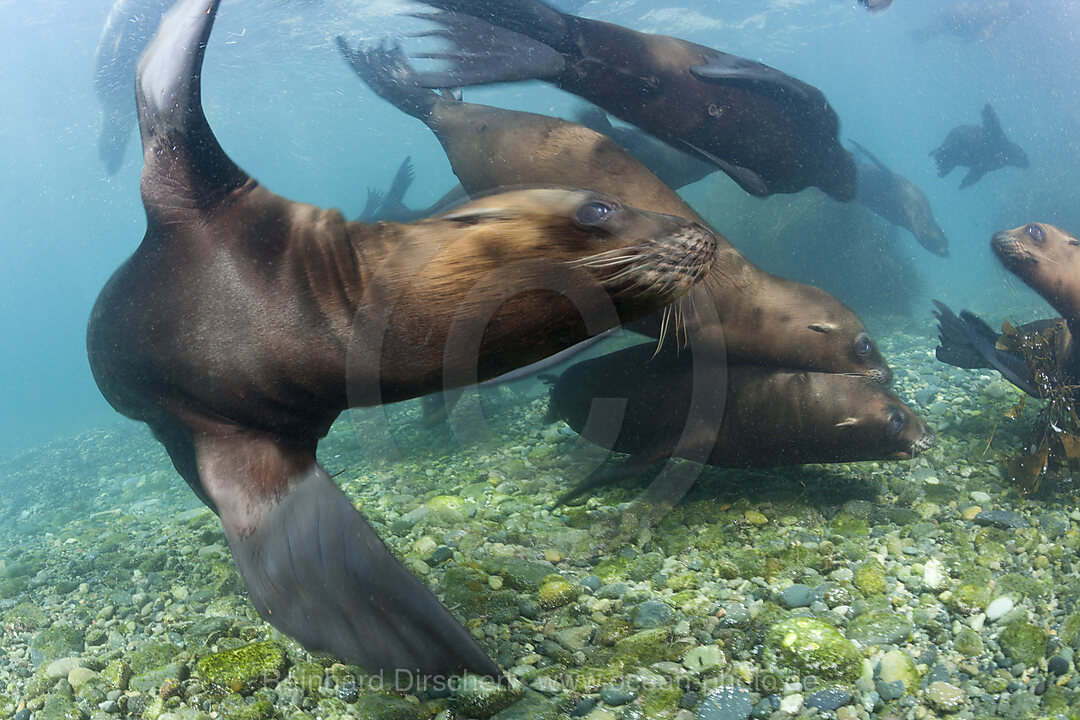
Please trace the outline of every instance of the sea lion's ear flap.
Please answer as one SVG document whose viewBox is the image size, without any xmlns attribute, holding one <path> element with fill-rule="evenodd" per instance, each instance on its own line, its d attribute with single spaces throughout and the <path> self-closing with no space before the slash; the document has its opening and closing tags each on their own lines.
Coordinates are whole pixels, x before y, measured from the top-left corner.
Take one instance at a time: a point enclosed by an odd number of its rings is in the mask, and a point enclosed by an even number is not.
<svg viewBox="0 0 1080 720">
<path fill-rule="evenodd" d="M 459 675 L 466 670 L 500 679 L 502 673 L 430 591 L 405 569 L 306 449 L 296 448 L 272 436 L 251 432 L 224 437 L 199 436 L 194 443 L 200 481 L 219 512 L 231 550 L 259 616 L 313 651 L 327 652 L 373 672 L 393 673 L 394 681 Z"/>
<path fill-rule="evenodd" d="M 1005 136 L 1001 126 L 1000 121 L 995 111 L 988 102 L 982 110 L 981 116 L 984 130 L 988 133 L 998 136 Z"/>
<path fill-rule="evenodd" d="M 833 324 L 825 323 L 815 323 L 807 326 L 809 330 L 820 333 L 825 334 L 831 333 L 835 330 L 835 326 Z"/>
<path fill-rule="evenodd" d="M 859 424 L 859 419 L 855 417 L 850 417 L 836 423 L 835 427 L 838 429 L 840 428 L 853 427 Z"/>
</svg>

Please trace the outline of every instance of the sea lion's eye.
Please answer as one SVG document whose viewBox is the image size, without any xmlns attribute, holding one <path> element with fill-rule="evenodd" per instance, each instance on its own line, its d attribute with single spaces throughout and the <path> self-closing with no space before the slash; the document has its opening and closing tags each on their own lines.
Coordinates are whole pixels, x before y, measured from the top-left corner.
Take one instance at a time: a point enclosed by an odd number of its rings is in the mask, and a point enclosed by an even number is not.
<svg viewBox="0 0 1080 720">
<path fill-rule="evenodd" d="M 599 225 L 609 218 L 615 211 L 614 206 L 609 203 L 598 201 L 592 201 L 582 205 L 577 209 L 576 216 L 577 221 L 583 225 L 590 226 Z"/>
<path fill-rule="evenodd" d="M 1044 239 L 1044 232 L 1040 225 L 1032 223 L 1026 226 L 1025 230 L 1032 239 L 1037 242 L 1042 242 Z"/>
<path fill-rule="evenodd" d="M 887 431 L 890 437 L 895 437 L 900 434 L 904 427 L 904 422 L 903 417 L 899 414 L 895 412 L 890 414 L 887 429 Z"/>
<path fill-rule="evenodd" d="M 871 353 L 873 346 L 869 336 L 867 333 L 864 332 L 859 334 L 855 340 L 854 347 L 854 351 L 859 358 L 868 358 Z"/>
</svg>

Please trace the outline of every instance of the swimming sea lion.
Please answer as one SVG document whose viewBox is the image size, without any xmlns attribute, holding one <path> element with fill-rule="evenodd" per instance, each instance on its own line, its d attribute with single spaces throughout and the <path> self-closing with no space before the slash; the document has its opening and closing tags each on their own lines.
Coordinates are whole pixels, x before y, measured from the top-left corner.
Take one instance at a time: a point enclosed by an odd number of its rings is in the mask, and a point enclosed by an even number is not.
<svg viewBox="0 0 1080 720">
<path fill-rule="evenodd" d="M 961 189 L 971 186 L 985 174 L 1009 166 L 1023 168 L 1029 167 L 1030 163 L 1024 151 L 1006 137 L 996 113 L 988 102 L 982 110 L 982 126 L 962 125 L 951 130 L 941 145 L 930 153 L 937 165 L 939 177 L 946 177 L 957 165 L 970 168 L 960 184 Z"/>
<path fill-rule="evenodd" d="M 1030 223 L 1020 227 L 996 233 L 992 238 L 991 247 L 1004 266 L 1044 298 L 1063 317 L 1036 321 L 1020 326 L 1008 334 L 998 333 L 972 313 L 963 311 L 958 319 L 944 304 L 936 302 L 940 339 L 937 357 L 944 362 L 966 368 L 990 367 L 998 370 L 1005 378 L 1030 395 L 1043 398 L 1062 383 L 1073 384 L 1080 381 L 1080 345 L 1071 342 L 1080 330 L 1080 241 L 1055 226 L 1041 223 Z M 1046 368 L 1033 368 L 1016 346 L 1025 341 L 1035 341 L 1047 357 Z"/>
<path fill-rule="evenodd" d="M 875 15 L 880 14 L 886 11 L 891 7 L 893 0 L 858 0 L 867 10 L 870 15 Z"/>
<path fill-rule="evenodd" d="M 562 419 L 588 440 L 633 457 L 616 471 L 598 473 L 560 500 L 565 501 L 597 485 L 641 472 L 669 456 L 704 458 L 707 465 L 746 468 L 883 459 L 907 459 L 934 444 L 934 434 L 891 392 L 862 378 L 839 374 L 806 372 L 756 366 L 695 365 L 694 353 L 643 344 L 578 363 L 566 370 L 551 387 L 549 419 Z M 719 386 L 726 381 L 726 398 L 722 404 L 722 417 L 686 427 L 694 382 L 711 383 L 714 375 Z M 590 418 L 594 398 L 626 398 L 626 405 L 607 414 L 598 409 Z"/>
<path fill-rule="evenodd" d="M 215 139 L 200 104 L 202 63 L 219 0 L 183 0 L 167 17 L 138 67 L 137 99 L 144 154 L 142 189 L 148 231 L 134 254 L 110 279 L 93 308 L 87 332 L 88 360 L 100 390 L 117 411 L 148 424 L 194 492 L 219 514 L 241 575 L 261 616 L 312 650 L 326 651 L 375 672 L 404 671 L 395 680 L 472 671 L 498 677 L 501 672 L 428 589 L 402 567 L 315 459 L 316 445 L 345 407 L 406 399 L 442 389 L 443 378 L 487 378 L 541 358 L 631 317 L 668 304 L 706 271 L 715 243 L 709 230 L 683 220 L 631 208 L 593 192 L 557 188 L 496 194 L 416 225 L 346 223 L 338 212 L 287 200 L 261 186 L 230 160 Z"/>
<path fill-rule="evenodd" d="M 426 87 L 443 88 L 542 78 L 677 147 L 716 165 L 753 196 L 796 192 L 814 185 L 841 202 L 854 198 L 855 172 L 853 157 L 838 142 L 839 118 L 818 89 L 765 65 L 676 38 L 634 31 L 620 26 L 559 12 L 537 0 L 420 0 L 445 12 L 421 15 L 442 25 L 429 33 L 451 40 L 455 50 L 417 55 L 449 61 L 450 70 L 420 73 L 417 81 Z"/>
<path fill-rule="evenodd" d="M 469 194 L 511 186 L 570 182 L 618 197 L 634 206 L 704 222 L 677 194 L 610 138 L 575 123 L 542 115 L 508 110 L 448 99 L 415 84 L 415 72 L 399 48 L 351 49 L 341 37 L 338 44 L 358 75 L 380 96 L 427 124 L 441 143 L 457 177 Z M 707 279 L 684 301 L 687 308 L 697 307 L 701 315 L 685 313 L 687 327 L 715 344 L 725 345 L 731 363 L 763 364 L 816 371 L 858 373 L 886 383 L 892 376 L 861 321 L 841 302 L 823 290 L 772 275 L 753 265 L 719 235 L 720 245 Z M 628 325 L 630 329 L 658 337 L 666 323 L 659 314 Z"/>
<path fill-rule="evenodd" d="M 889 222 L 908 230 L 923 247 L 938 256 L 948 256 L 948 244 L 946 236 L 934 218 L 929 202 L 923 192 L 915 184 L 903 177 L 894 173 L 858 142 L 851 141 L 852 145 L 865 155 L 872 165 L 857 164 L 857 186 L 855 199 Z"/>
<path fill-rule="evenodd" d="M 116 0 L 104 25 L 95 54 L 94 63 L 95 68 L 94 87 L 102 108 L 98 145 L 99 156 L 105 164 L 108 174 L 113 175 L 122 164 L 125 148 L 136 123 L 133 90 L 137 64 L 140 56 L 154 34 L 163 16 L 175 0 Z"/>
</svg>

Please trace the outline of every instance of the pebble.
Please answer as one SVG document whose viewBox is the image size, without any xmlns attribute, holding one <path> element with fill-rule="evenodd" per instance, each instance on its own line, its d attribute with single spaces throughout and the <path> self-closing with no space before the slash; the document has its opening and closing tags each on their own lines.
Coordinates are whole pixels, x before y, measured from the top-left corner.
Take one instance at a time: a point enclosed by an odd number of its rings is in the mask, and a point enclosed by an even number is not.
<svg viewBox="0 0 1080 720">
<path fill-rule="evenodd" d="M 1060 655 L 1055 655 L 1047 662 L 1047 669 L 1050 674 L 1057 676 L 1061 676 L 1068 672 L 1069 668 L 1069 661 L 1064 657 Z"/>
<path fill-rule="evenodd" d="M 633 623 L 635 627 L 645 629 L 657 628 L 672 623 L 674 619 L 674 610 L 664 602 L 657 600 L 647 600 L 636 607 L 633 614 Z"/>
<path fill-rule="evenodd" d="M 968 494 L 974 502 L 985 505 L 990 502 L 991 496 L 987 493 L 983 491 L 973 491 Z"/>
<path fill-rule="evenodd" d="M 840 687 L 828 688 L 814 692 L 807 696 L 804 704 L 808 707 L 817 708 L 823 712 L 828 712 L 833 711 L 849 703 L 853 697 L 850 691 Z"/>
<path fill-rule="evenodd" d="M 1004 529 L 1016 529 L 1029 527 L 1027 520 L 1019 514 L 1011 511 L 1001 510 L 988 510 L 978 513 L 974 518 L 974 522 L 979 525 L 996 527 Z"/>
<path fill-rule="evenodd" d="M 616 707 L 624 705 L 634 699 L 635 693 L 622 686 L 606 686 L 600 690 L 600 697 L 601 701 L 610 706 Z"/>
<path fill-rule="evenodd" d="M 62 678 L 67 678 L 74 669 L 82 667 L 83 663 L 82 659 L 77 657 L 65 657 L 51 662 L 46 668 L 45 673 L 47 678 L 51 680 L 56 680 Z"/>
<path fill-rule="evenodd" d="M 810 606 L 812 589 L 808 586 L 804 584 L 793 584 L 781 592 L 780 598 L 785 607 L 792 609 Z"/>
<path fill-rule="evenodd" d="M 941 712 L 956 712 L 962 708 L 965 697 L 964 691 L 949 683 L 939 681 L 930 684 L 927 690 L 927 696 L 932 707 Z"/>
<path fill-rule="evenodd" d="M 1013 609 L 1014 605 L 1014 601 L 1008 596 L 1001 596 L 990 603 L 987 607 L 985 613 L 986 617 L 989 621 L 993 622 L 1003 617 Z"/>
<path fill-rule="evenodd" d="M 708 691 L 702 700 L 695 713 L 696 720 L 745 720 L 749 717 L 754 706 L 749 691 L 741 686 L 726 685 L 718 687 Z"/>
<path fill-rule="evenodd" d="M 690 671 L 699 673 L 722 667 L 726 664 L 726 658 L 721 648 L 716 645 L 702 645 L 692 649 L 682 658 L 682 665 Z"/>
<path fill-rule="evenodd" d="M 780 710 L 788 714 L 793 715 L 797 714 L 802 707 L 804 699 L 802 695 L 798 693 L 786 696 L 782 699 L 780 705 Z"/>
</svg>

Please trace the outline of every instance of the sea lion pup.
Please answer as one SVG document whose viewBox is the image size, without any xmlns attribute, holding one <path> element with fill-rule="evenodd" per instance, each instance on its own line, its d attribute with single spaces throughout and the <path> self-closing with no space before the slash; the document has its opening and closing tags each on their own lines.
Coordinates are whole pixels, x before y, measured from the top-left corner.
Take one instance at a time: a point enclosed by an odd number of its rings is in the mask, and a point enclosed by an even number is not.
<svg viewBox="0 0 1080 720">
<path fill-rule="evenodd" d="M 935 435 L 892 392 L 862 378 L 839 374 L 805 372 L 774 368 L 706 363 L 705 368 L 695 365 L 694 353 L 642 344 L 572 365 L 552 384 L 548 420 L 563 419 L 582 436 L 609 449 L 632 455 L 629 461 L 615 470 L 598 472 L 560 499 L 561 504 L 596 486 L 636 474 L 669 457 L 705 458 L 705 464 L 721 467 L 755 468 L 882 459 L 907 459 L 933 445 Z M 688 425 L 694 383 L 714 384 L 727 384 L 721 417 Z M 591 418 L 594 398 L 626 399 L 625 407 L 606 413 L 598 409 Z"/>
<path fill-rule="evenodd" d="M 148 424 L 188 484 L 220 517 L 233 555 L 259 615 L 313 651 L 324 651 L 398 680 L 471 671 L 501 677 L 499 669 L 426 587 L 403 568 L 315 459 L 316 445 L 345 407 L 406 399 L 442 389 L 444 377 L 484 379 L 539 359 L 636 315 L 667 305 L 706 272 L 715 243 L 712 233 L 695 223 L 631 208 L 594 192 L 556 188 L 511 192 L 476 200 L 444 215 L 411 225 L 346 223 L 338 212 L 287 200 L 259 185 L 229 159 L 214 137 L 201 106 L 199 77 L 219 0 L 183 0 L 166 18 L 138 67 L 137 100 L 144 155 L 141 191 L 147 216 L 147 232 L 135 253 L 109 280 L 92 310 L 86 338 L 90 367 L 104 396 L 119 412 Z"/>
<path fill-rule="evenodd" d="M 942 303 L 937 303 L 941 345 L 936 353 L 941 361 L 961 367 L 992 367 L 1018 387 L 1034 397 L 1044 397 L 1060 385 L 1080 383 L 1080 348 L 1072 340 L 1080 330 L 1080 241 L 1057 227 L 1042 223 L 1030 223 L 1013 229 L 996 233 L 991 240 L 991 248 L 1005 267 L 1043 297 L 1062 317 L 1057 319 L 1040 320 L 1020 326 L 1007 335 L 998 333 L 971 313 L 962 312 L 959 319 Z M 1042 369 L 1030 367 L 1026 358 L 1015 345 L 1026 340 L 1039 342 L 1041 351 L 1046 353 L 1051 372 L 1048 376 Z"/>
<path fill-rule="evenodd" d="M 941 257 L 948 257 L 948 243 L 947 238 L 935 219 L 928 200 L 919 187 L 905 178 L 894 173 L 875 156 L 857 142 L 850 141 L 872 164 L 857 164 L 857 187 L 855 200 L 868 208 L 892 224 L 907 229 L 924 248 Z"/>
<path fill-rule="evenodd" d="M 929 153 L 937 165 L 939 177 L 945 177 L 958 165 L 970 168 L 958 187 L 963 189 L 972 185 L 987 173 L 1009 166 L 1026 169 L 1031 165 L 1024 151 L 1006 137 L 999 120 L 991 105 L 987 102 L 982 111 L 982 126 L 962 125 L 951 130 L 941 145 Z"/>
<path fill-rule="evenodd" d="M 351 49 L 342 37 L 337 42 L 355 71 L 375 92 L 405 112 L 425 122 L 443 146 L 455 174 L 469 194 L 511 186 L 569 182 L 613 195 L 638 207 L 704 222 L 682 199 L 612 139 L 580 125 L 552 117 L 456 101 L 416 85 L 414 70 L 399 48 Z M 719 235 L 720 246 L 706 280 L 688 296 L 685 306 L 699 311 L 683 313 L 688 330 L 701 333 L 712 342 L 725 344 L 729 358 L 733 363 L 762 364 L 817 371 L 861 373 L 884 383 L 892 376 L 861 321 L 844 304 L 823 290 L 772 275 L 753 265 Z M 667 323 L 658 313 L 626 327 L 659 338 Z"/>
<path fill-rule="evenodd" d="M 94 58 L 95 75 L 94 88 L 102 108 L 98 144 L 98 151 L 109 175 L 116 174 L 122 163 L 126 146 L 136 123 L 135 109 L 132 100 L 132 89 L 139 57 L 154 34 L 163 16 L 175 0 L 116 0 L 103 27 Z"/>
<path fill-rule="evenodd" d="M 449 61 L 450 70 L 420 73 L 416 80 L 425 87 L 446 88 L 540 78 L 583 98 L 680 149 L 687 150 L 717 166 L 753 195 L 793 193 L 815 185 L 842 203 L 853 199 L 855 190 L 855 162 L 838 140 L 839 118 L 818 89 L 765 65 L 672 37 L 645 33 L 560 12 L 537 0 L 419 0 L 447 12 L 419 15 L 440 24 L 440 29 L 424 33 L 449 39 L 454 50 L 417 55 Z"/>
</svg>

